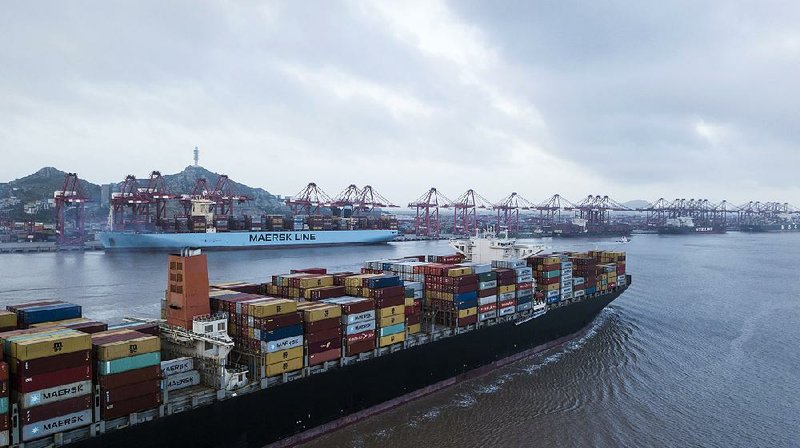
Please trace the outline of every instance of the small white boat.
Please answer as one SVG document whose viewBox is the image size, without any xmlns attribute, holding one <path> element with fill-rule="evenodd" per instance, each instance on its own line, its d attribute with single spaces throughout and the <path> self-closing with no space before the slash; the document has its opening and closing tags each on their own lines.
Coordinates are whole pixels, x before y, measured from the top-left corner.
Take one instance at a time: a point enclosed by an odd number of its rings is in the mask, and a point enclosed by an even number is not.
<svg viewBox="0 0 800 448">
<path fill-rule="evenodd" d="M 620 243 L 629 243 L 630 241 L 630 240 L 627 236 L 623 236 L 615 242 Z"/>
</svg>

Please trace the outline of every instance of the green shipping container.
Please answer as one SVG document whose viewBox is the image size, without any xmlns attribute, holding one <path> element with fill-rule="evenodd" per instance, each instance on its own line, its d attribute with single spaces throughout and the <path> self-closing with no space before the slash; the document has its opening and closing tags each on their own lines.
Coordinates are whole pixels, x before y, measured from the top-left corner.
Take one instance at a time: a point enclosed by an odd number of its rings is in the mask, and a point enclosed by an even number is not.
<svg viewBox="0 0 800 448">
<path fill-rule="evenodd" d="M 492 271 L 490 272 L 483 273 L 477 274 L 480 282 L 487 282 L 496 280 L 497 278 L 496 272 Z"/>
<path fill-rule="evenodd" d="M 160 352 L 154 352 L 108 361 L 100 361 L 97 363 L 99 375 L 109 375 L 161 364 L 160 363 L 161 359 Z"/>
<path fill-rule="evenodd" d="M 550 271 L 542 272 L 541 275 L 543 278 L 547 279 L 559 277 L 561 274 L 561 270 L 552 270 L 554 271 Z"/>
</svg>

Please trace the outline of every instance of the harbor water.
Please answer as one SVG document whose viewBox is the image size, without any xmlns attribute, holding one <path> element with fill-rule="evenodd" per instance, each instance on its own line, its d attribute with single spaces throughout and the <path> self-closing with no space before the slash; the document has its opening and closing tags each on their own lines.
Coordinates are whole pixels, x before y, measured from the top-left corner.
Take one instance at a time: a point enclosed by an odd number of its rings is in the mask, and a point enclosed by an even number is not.
<svg viewBox="0 0 800 448">
<path fill-rule="evenodd" d="M 800 233 L 774 234 L 731 233 L 720 235 L 663 236 L 637 234 L 628 245 L 608 240 L 540 240 L 554 250 L 618 249 L 628 251 L 628 272 L 633 275 L 633 286 L 596 319 L 585 335 L 558 348 L 432 395 L 312 441 L 307 447 L 435 446 L 440 447 L 531 446 L 627 446 L 800 447 L 800 263 Z M 0 254 L 0 305 L 53 297 L 83 305 L 85 316 L 114 322 L 125 316 L 157 317 L 166 281 L 165 257 L 161 253 L 83 253 Z M 367 246 L 208 253 L 211 283 L 237 280 L 263 282 L 273 273 L 287 272 L 290 268 L 319 266 L 334 270 L 356 270 L 364 260 L 432 253 L 452 253 L 445 242 L 420 242 Z"/>
</svg>

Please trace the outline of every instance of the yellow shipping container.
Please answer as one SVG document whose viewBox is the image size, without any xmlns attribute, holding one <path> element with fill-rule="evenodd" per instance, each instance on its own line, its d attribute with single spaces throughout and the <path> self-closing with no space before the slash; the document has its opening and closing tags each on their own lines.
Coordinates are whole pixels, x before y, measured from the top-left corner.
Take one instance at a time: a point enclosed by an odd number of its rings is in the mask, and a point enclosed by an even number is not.
<svg viewBox="0 0 800 448">
<path fill-rule="evenodd" d="M 8 311 L 2 310 L 0 313 L 0 328 L 6 328 L 13 327 L 15 328 L 17 324 L 17 318 L 16 313 Z"/>
<path fill-rule="evenodd" d="M 498 289 L 498 294 L 506 293 L 515 291 L 515 285 L 505 285 L 503 286 L 499 286 Z"/>
<path fill-rule="evenodd" d="M 302 278 L 299 283 L 300 288 L 309 288 L 327 286 L 333 286 L 333 276 L 329 275 L 321 275 L 316 277 Z"/>
<path fill-rule="evenodd" d="M 413 334 L 417 333 L 421 331 L 421 324 L 419 323 L 411 325 L 410 324 L 407 328 L 408 335 L 409 334 Z"/>
<path fill-rule="evenodd" d="M 268 317 L 276 315 L 286 314 L 297 311 L 297 302 L 292 300 L 275 298 L 275 299 L 248 304 L 248 312 L 250 316 L 257 317 Z"/>
<path fill-rule="evenodd" d="M 305 320 L 307 322 L 312 322 L 330 318 L 339 317 L 341 316 L 341 310 L 340 306 L 331 304 L 329 305 L 324 305 L 312 308 L 303 309 Z"/>
<path fill-rule="evenodd" d="M 124 341 L 120 341 L 98 345 L 95 353 L 96 359 L 103 361 L 108 361 L 146 353 L 157 352 L 161 350 L 160 338 L 156 336 L 147 336 Z"/>
<path fill-rule="evenodd" d="M 477 307 L 473 307 L 471 308 L 463 309 L 458 311 L 458 314 L 459 318 L 464 318 L 472 316 L 476 314 L 477 314 Z"/>
<path fill-rule="evenodd" d="M 380 318 L 380 327 L 385 327 L 404 322 L 404 312 L 401 311 L 400 313 Z"/>
<path fill-rule="evenodd" d="M 304 357 L 303 356 L 303 346 L 272 353 L 268 353 L 265 357 L 265 364 L 269 365 Z"/>
<path fill-rule="evenodd" d="M 295 371 L 303 368 L 303 357 L 300 358 L 296 358 L 272 364 L 267 365 L 266 370 L 266 376 L 270 377 L 280 375 L 284 373 Z"/>
<path fill-rule="evenodd" d="M 379 347 L 384 347 L 398 343 L 402 343 L 405 339 L 405 333 L 398 333 L 396 334 L 384 336 L 379 339 Z"/>
<path fill-rule="evenodd" d="M 449 269 L 448 273 L 448 277 L 458 277 L 467 275 L 471 275 L 473 273 L 473 269 L 470 267 L 461 267 L 459 268 L 453 268 Z"/>
<path fill-rule="evenodd" d="M 544 289 L 546 291 L 556 290 L 560 289 L 560 285 L 559 283 L 555 283 L 553 284 L 545 285 L 541 285 Z"/>
<path fill-rule="evenodd" d="M 405 307 L 399 305 L 390 307 L 380 308 L 379 317 L 384 318 L 382 317 L 387 317 L 398 314 L 404 314 Z"/>
<path fill-rule="evenodd" d="M 91 336 L 88 334 L 75 331 L 53 336 L 47 336 L 40 338 L 34 338 L 22 341 L 12 343 L 9 355 L 13 358 L 23 361 L 70 353 L 92 349 Z"/>
<path fill-rule="evenodd" d="M 47 327 L 67 325 L 77 323 L 88 322 L 91 320 L 86 318 L 80 317 L 82 318 L 77 318 L 59 321 L 48 322 L 44 322 L 36 324 L 30 325 L 29 329 L 30 328 L 43 328 Z M 3 327 L 2 323 L 0 323 L 0 327 Z"/>
<path fill-rule="evenodd" d="M 408 307 L 411 306 L 413 306 L 415 301 L 414 298 L 405 298 L 405 302 L 404 305 Z"/>
</svg>

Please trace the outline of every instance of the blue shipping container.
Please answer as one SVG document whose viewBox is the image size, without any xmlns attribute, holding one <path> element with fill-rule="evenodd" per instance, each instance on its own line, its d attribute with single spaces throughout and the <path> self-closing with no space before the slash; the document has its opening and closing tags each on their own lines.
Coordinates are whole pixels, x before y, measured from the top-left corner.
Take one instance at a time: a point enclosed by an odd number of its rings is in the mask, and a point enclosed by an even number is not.
<svg viewBox="0 0 800 448">
<path fill-rule="evenodd" d="M 287 338 L 297 336 L 303 336 L 303 326 L 304 325 L 300 324 L 290 326 L 278 328 L 268 331 L 260 331 L 260 338 L 262 341 L 269 342 Z"/>
<path fill-rule="evenodd" d="M 371 278 L 367 280 L 367 287 L 371 289 L 375 289 L 396 286 L 403 286 L 399 276 L 394 276 L 386 275 L 386 276 Z"/>
<path fill-rule="evenodd" d="M 59 321 L 69 319 L 80 318 L 82 309 L 79 305 L 66 303 L 28 308 L 20 310 L 18 315 L 22 324 L 27 325 L 38 324 L 38 323 Z"/>
<path fill-rule="evenodd" d="M 454 295 L 454 302 L 460 302 L 476 300 L 477 298 L 477 291 L 469 291 L 471 292 L 467 292 Z"/>
<path fill-rule="evenodd" d="M 596 287 L 594 286 L 590 287 L 585 288 L 586 294 L 592 294 L 596 293 Z"/>
<path fill-rule="evenodd" d="M 405 330 L 405 323 L 399 323 L 389 326 L 380 328 L 380 337 L 396 334 L 403 333 Z"/>
</svg>

